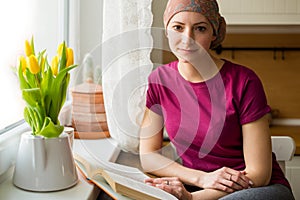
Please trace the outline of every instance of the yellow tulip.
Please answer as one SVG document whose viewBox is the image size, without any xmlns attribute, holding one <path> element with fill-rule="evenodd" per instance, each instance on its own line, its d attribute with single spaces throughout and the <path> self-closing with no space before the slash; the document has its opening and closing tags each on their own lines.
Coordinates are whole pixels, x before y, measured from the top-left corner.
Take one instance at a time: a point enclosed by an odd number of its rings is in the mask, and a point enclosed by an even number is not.
<svg viewBox="0 0 300 200">
<path fill-rule="evenodd" d="M 31 45 L 30 44 L 28 40 L 25 40 L 25 53 L 27 57 L 28 57 L 33 54 Z"/>
<path fill-rule="evenodd" d="M 52 60 L 51 67 L 53 74 L 54 75 L 56 76 L 58 72 L 58 58 L 56 55 Z"/>
<path fill-rule="evenodd" d="M 71 48 L 67 48 L 67 60 L 66 67 L 68 67 L 74 64 L 74 59 L 73 50 Z"/>
<path fill-rule="evenodd" d="M 20 64 L 22 68 L 22 72 L 25 72 L 27 66 L 26 59 L 24 56 L 20 56 L 19 59 Z"/>
<path fill-rule="evenodd" d="M 62 43 L 58 46 L 57 53 L 60 58 L 62 55 L 63 50 L 64 46 L 64 43 Z"/>
<path fill-rule="evenodd" d="M 40 66 L 39 66 L 37 58 L 33 55 L 29 55 L 31 56 L 27 57 L 27 66 L 32 74 L 37 74 L 40 70 Z"/>
</svg>

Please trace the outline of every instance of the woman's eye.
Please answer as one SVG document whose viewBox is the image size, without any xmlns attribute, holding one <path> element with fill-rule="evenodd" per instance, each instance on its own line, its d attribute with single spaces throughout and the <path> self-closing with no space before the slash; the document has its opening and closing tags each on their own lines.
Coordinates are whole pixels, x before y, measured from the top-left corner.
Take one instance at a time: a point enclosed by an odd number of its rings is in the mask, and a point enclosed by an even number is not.
<svg viewBox="0 0 300 200">
<path fill-rule="evenodd" d="M 182 28 L 180 25 L 175 25 L 174 27 L 173 25 L 173 30 L 179 31 L 183 29 Z"/>
<path fill-rule="evenodd" d="M 207 28 L 203 26 L 199 26 L 195 28 L 197 30 L 201 32 L 204 32 L 206 29 Z"/>
</svg>

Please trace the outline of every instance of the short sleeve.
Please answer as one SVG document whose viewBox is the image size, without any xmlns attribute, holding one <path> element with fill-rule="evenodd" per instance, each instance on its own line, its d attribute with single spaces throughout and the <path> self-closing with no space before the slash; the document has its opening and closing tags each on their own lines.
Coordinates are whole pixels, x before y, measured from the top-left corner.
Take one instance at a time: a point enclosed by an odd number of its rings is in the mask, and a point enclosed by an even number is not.
<svg viewBox="0 0 300 200">
<path fill-rule="evenodd" d="M 253 72 L 251 72 L 248 77 L 244 85 L 243 90 L 242 96 L 240 100 L 239 112 L 240 114 L 240 123 L 243 124 L 249 123 L 257 120 L 262 117 L 266 114 L 270 112 L 271 110 L 270 106 L 267 103 L 267 99 L 264 90 L 263 86 L 258 76 Z"/>
<path fill-rule="evenodd" d="M 151 77 L 151 74 L 148 79 L 148 87 L 146 95 L 146 107 L 152 111 L 160 115 L 162 115 L 162 110 L 160 105 L 159 94 L 159 85 L 153 82 L 155 81 L 151 80 L 153 79 L 153 73 Z"/>
</svg>

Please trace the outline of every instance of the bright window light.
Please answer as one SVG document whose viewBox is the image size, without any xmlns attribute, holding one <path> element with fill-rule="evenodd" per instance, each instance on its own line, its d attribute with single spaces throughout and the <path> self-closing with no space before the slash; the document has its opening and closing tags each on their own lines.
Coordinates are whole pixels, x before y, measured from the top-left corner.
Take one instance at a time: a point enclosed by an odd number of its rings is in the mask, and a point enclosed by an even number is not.
<svg viewBox="0 0 300 200">
<path fill-rule="evenodd" d="M 0 108 L 1 112 L 0 117 L 0 130 L 5 127 L 23 118 L 23 111 L 24 103 L 22 99 L 17 78 L 11 67 L 15 66 L 17 62 L 16 61 L 18 57 L 22 53 L 23 49 L 24 39 L 30 38 L 29 31 L 32 26 L 30 23 L 32 18 L 34 7 L 30 6 L 27 1 L 13 0 L 8 1 L 2 1 L 0 7 L 0 24 L 1 28 L 0 47 L 0 90 L 1 94 L 0 103 Z"/>
<path fill-rule="evenodd" d="M 18 57 L 24 53 L 24 40 L 30 40 L 33 35 L 34 39 L 36 52 L 47 50 L 48 61 L 51 61 L 52 57 L 55 55 L 58 44 L 62 42 L 63 28 L 68 27 L 64 23 L 64 12 L 63 7 L 65 0 L 12 0 L 8 1 L 1 1 L 0 6 L 0 24 L 1 28 L 0 47 L 0 91 L 1 95 L 0 100 L 0 133 L 3 128 L 23 119 L 23 111 L 25 103 L 22 98 L 21 91 L 20 91 L 18 79 L 15 72 L 10 68 L 17 65 Z"/>
</svg>

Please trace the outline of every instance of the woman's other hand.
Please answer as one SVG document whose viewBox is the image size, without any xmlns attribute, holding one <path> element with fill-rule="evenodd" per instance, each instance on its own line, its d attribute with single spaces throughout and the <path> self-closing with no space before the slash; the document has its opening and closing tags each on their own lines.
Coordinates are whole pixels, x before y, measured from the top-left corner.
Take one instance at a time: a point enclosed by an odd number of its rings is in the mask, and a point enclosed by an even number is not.
<svg viewBox="0 0 300 200">
<path fill-rule="evenodd" d="M 201 182 L 203 184 L 201 184 L 203 188 L 215 189 L 229 193 L 236 191 L 250 188 L 253 184 L 251 180 L 245 175 L 245 172 L 238 171 L 227 167 L 222 168 L 212 172 L 208 173 L 202 177 Z"/>
<path fill-rule="evenodd" d="M 145 183 L 161 189 L 173 195 L 179 199 L 182 200 L 192 200 L 192 194 L 186 190 L 184 186 L 180 180 L 176 177 L 165 177 L 161 178 L 151 178 L 145 179 Z"/>
</svg>

